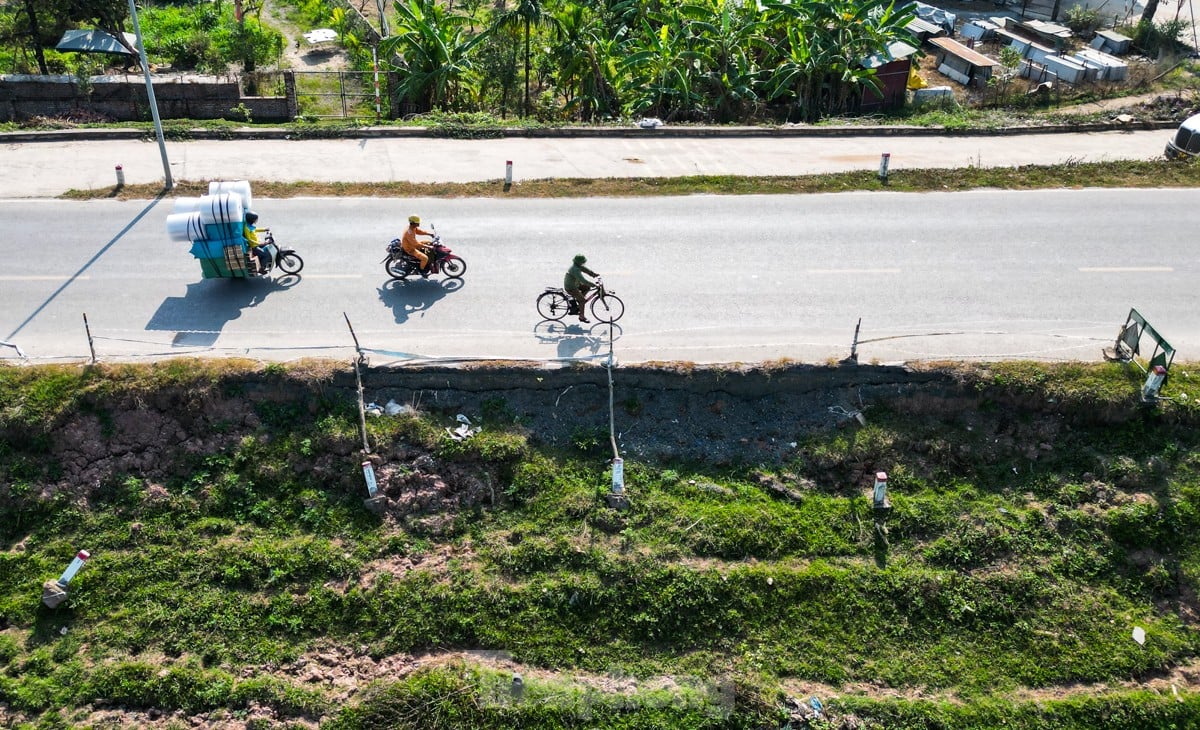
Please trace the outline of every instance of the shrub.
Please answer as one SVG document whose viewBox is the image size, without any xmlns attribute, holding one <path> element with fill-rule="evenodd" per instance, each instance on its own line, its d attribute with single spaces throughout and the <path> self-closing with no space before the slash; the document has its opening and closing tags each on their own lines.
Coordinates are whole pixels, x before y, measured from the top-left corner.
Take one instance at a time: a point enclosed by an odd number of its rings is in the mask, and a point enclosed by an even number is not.
<svg viewBox="0 0 1200 730">
<path fill-rule="evenodd" d="M 1099 10 L 1079 5 L 1069 8 L 1066 14 L 1066 24 L 1074 34 L 1089 39 L 1100 25 L 1100 15 Z"/>
</svg>

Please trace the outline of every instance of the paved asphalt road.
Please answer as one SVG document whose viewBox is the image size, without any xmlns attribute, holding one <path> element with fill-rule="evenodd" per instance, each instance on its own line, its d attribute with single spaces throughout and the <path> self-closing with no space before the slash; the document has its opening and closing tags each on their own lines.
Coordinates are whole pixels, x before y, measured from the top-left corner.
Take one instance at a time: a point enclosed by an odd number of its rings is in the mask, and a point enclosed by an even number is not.
<svg viewBox="0 0 1200 730">
<path fill-rule="evenodd" d="M 620 361 L 750 362 L 786 357 L 814 363 L 847 355 L 857 319 L 862 318 L 861 361 L 981 358 L 1097 359 L 1135 306 L 1179 349 L 1181 359 L 1193 359 L 1200 342 L 1193 287 L 1200 270 L 1190 246 L 1200 221 L 1194 190 L 1092 190 L 913 194 L 881 193 L 793 196 L 695 196 L 668 198 L 543 200 L 461 199 L 300 199 L 255 201 L 266 222 L 308 262 L 301 278 L 290 282 L 203 280 L 186 244 L 167 241 L 164 224 L 171 202 L 9 200 L 0 203 L 0 338 L 18 343 L 32 359 L 87 356 L 82 314 L 87 313 L 101 358 L 158 356 L 196 352 L 285 359 L 307 354 L 350 358 L 352 344 L 342 316 L 346 312 L 377 365 L 413 354 L 551 359 L 603 353 L 608 328 L 548 326 L 534 312 L 534 299 L 545 285 L 557 285 L 571 255 L 582 250 L 628 304 L 614 344 Z M 469 266 L 461 287 L 426 281 L 391 286 L 379 262 L 385 245 L 412 210 L 434 224 Z"/>
<path fill-rule="evenodd" d="M 981 136 L 917 136 L 895 135 L 689 138 L 660 136 L 604 138 L 453 140 L 416 137 L 331 140 L 243 140 L 167 142 L 167 157 L 174 180 L 379 181 L 454 182 L 504 179 L 506 161 L 513 161 L 513 180 L 554 178 L 661 177 L 703 174 L 760 175 L 797 175 L 860 169 L 878 170 L 882 152 L 890 153 L 890 169 L 1011 166 L 1027 164 L 1161 158 L 1169 130 Z M 103 189 L 115 185 L 115 166 L 121 164 L 128 184 L 153 183 L 165 179 L 158 143 L 132 140 L 32 142 L 13 143 L 0 134 L 0 198 L 56 197 L 69 189 Z"/>
</svg>

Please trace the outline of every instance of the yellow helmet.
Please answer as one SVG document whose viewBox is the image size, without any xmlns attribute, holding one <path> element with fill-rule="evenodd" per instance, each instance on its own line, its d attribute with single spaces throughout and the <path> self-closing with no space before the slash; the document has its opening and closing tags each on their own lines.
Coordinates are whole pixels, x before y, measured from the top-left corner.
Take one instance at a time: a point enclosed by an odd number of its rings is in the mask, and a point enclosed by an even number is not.
<svg viewBox="0 0 1200 730">
<path fill-rule="evenodd" d="M 419 216 L 415 215 L 410 215 L 408 218 L 409 223 L 414 224 L 420 224 L 421 221 Z"/>
</svg>

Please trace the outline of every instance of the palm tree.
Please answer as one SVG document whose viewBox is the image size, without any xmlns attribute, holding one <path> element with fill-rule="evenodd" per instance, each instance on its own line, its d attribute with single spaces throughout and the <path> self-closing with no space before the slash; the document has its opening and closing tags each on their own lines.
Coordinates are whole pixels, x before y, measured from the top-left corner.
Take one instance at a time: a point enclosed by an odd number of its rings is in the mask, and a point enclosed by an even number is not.
<svg viewBox="0 0 1200 730">
<path fill-rule="evenodd" d="M 529 97 L 530 51 L 531 27 L 553 22 L 553 18 L 546 13 L 541 0 L 517 0 L 516 6 L 511 10 L 507 10 L 499 14 L 493 24 L 493 28 L 501 28 L 519 24 L 523 25 L 524 37 L 524 98 L 523 105 L 524 115 L 528 116 L 530 112 Z"/>
</svg>

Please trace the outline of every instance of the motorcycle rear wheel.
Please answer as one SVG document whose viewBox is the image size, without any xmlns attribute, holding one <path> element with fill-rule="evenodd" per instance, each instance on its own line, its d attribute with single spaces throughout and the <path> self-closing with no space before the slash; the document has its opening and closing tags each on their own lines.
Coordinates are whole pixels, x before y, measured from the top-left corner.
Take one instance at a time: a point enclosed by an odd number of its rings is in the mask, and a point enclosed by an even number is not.
<svg viewBox="0 0 1200 730">
<path fill-rule="evenodd" d="M 440 271 L 449 278 L 461 278 L 465 272 L 466 268 L 465 261 L 460 258 L 444 259 L 439 264 Z"/>
<path fill-rule="evenodd" d="M 304 265 L 303 259 L 296 253 L 290 251 L 281 254 L 277 263 L 279 269 L 287 274 L 296 274 L 301 271 Z"/>
<path fill-rule="evenodd" d="M 385 269 L 392 279 L 401 280 L 408 276 L 412 271 L 404 261 L 400 259 L 395 259 L 389 258 L 385 263 Z"/>
<path fill-rule="evenodd" d="M 569 297 L 562 292 L 554 291 L 542 293 L 537 299 L 536 304 L 538 312 L 544 319 L 557 321 L 563 319 L 568 312 L 570 303 Z"/>
</svg>

